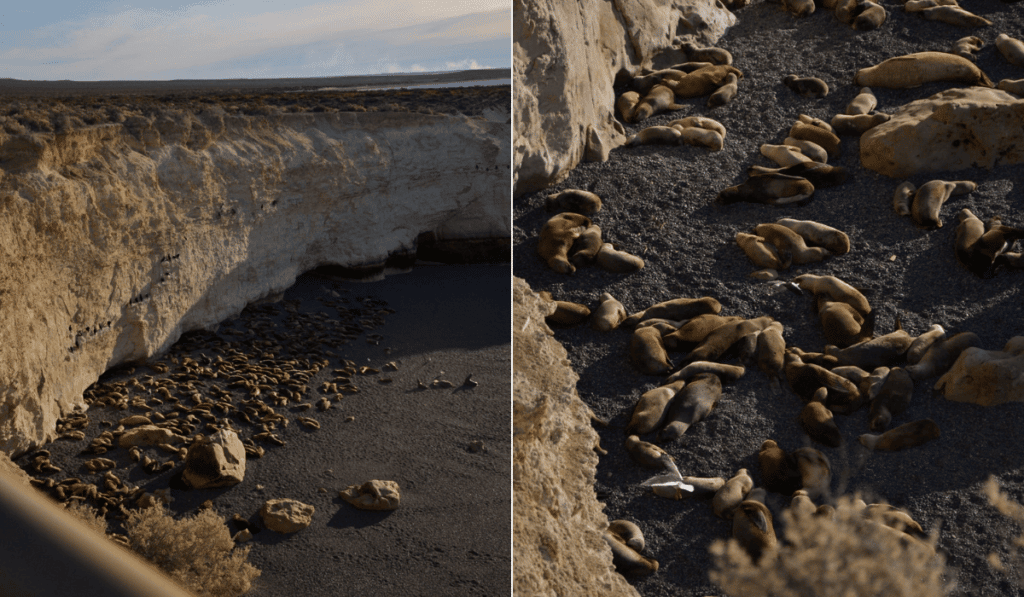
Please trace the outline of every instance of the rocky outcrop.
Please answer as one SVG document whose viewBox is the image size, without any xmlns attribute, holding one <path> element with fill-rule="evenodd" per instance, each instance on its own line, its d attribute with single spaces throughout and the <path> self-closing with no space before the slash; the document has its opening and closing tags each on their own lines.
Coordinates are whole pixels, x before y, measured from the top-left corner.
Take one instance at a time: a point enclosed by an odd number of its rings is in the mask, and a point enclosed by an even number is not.
<svg viewBox="0 0 1024 597">
<path fill-rule="evenodd" d="M 1024 100 L 1001 90 L 981 87 L 945 90 L 928 98 L 911 102 L 897 111 L 890 120 L 867 131 L 860 139 L 860 158 L 865 167 L 893 178 L 905 178 L 921 173 L 1024 163 Z"/>
<path fill-rule="evenodd" d="M 973 403 L 984 406 L 992 406 L 1010 402 L 1024 402 L 1024 336 L 1018 336 L 1009 340 L 1002 351 L 990 351 L 975 347 L 968 348 L 962 352 L 952 367 L 935 384 L 935 390 L 941 390 L 946 398 L 950 400 Z"/>
<path fill-rule="evenodd" d="M 601 532 L 608 527 L 608 520 L 593 491 L 598 457 L 594 450 L 598 437 L 590 424 L 591 411 L 576 394 L 575 385 L 578 377 L 569 366 L 565 349 L 553 337 L 543 319 L 554 310 L 554 304 L 542 300 L 522 279 L 513 278 L 513 508 L 514 587 L 516 595 L 575 595 L 608 596 L 638 595 L 613 567 L 611 551 Z"/>
<path fill-rule="evenodd" d="M 268 500 L 260 510 L 260 516 L 266 528 L 280 533 L 287 534 L 297 532 L 306 528 L 311 524 L 313 514 L 315 510 L 314 506 L 306 504 L 294 499 L 281 498 Z"/>
<path fill-rule="evenodd" d="M 707 0 L 655 0 L 562 2 L 555 0 L 514 0 L 513 5 L 513 71 L 515 127 L 514 138 L 514 192 L 516 196 L 543 188 L 561 179 L 581 161 L 606 161 L 609 151 L 625 142 L 624 130 L 614 117 L 614 82 L 621 73 L 632 74 L 655 63 L 678 39 L 708 46 L 716 41 L 736 19 L 720 2 Z M 676 50 L 676 62 L 685 61 Z"/>
<path fill-rule="evenodd" d="M 193 489 L 201 489 L 233 486 L 243 481 L 246 470 L 246 459 L 245 448 L 237 434 L 233 430 L 223 429 L 206 438 L 192 444 L 188 449 L 181 478 Z"/>
<path fill-rule="evenodd" d="M 508 164 L 511 121 L 508 111 L 489 110 L 476 117 L 403 112 L 227 112 L 218 102 L 143 104 L 135 114 L 114 114 L 111 122 L 30 129 L 8 120 L 0 135 L 0 308 L 0 450 L 15 455 L 52 438 L 58 417 L 83 403 L 82 392 L 110 367 L 160 355 L 187 330 L 212 327 L 257 300 L 282 292 L 301 274 L 322 265 L 337 265 L 380 274 L 386 266 L 409 267 L 421 236 L 456 242 L 510 238 Z"/>
</svg>

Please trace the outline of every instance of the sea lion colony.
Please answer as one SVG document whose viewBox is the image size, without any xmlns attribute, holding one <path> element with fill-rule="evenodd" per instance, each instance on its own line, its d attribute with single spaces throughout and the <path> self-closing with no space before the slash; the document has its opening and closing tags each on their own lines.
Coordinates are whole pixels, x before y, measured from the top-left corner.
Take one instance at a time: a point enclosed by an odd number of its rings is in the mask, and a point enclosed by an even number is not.
<svg viewBox="0 0 1024 597">
<path fill-rule="evenodd" d="M 795 422 L 812 442 L 835 448 L 844 443 L 832 414 L 847 416 L 868 409 L 868 421 L 857 442 L 870 451 L 907 450 L 942 437 L 937 424 L 928 418 L 902 422 L 917 384 L 929 384 L 950 368 L 964 349 L 982 344 L 980 338 L 967 330 L 950 336 L 939 323 L 916 337 L 905 332 L 897 318 L 894 332 L 876 335 L 874 311 L 862 292 L 834 276 L 805 273 L 790 282 L 772 281 L 809 298 L 828 344 L 816 352 L 785 344 L 785 324 L 766 316 L 751 319 L 722 314 L 722 306 L 712 297 L 675 299 L 627 316 L 624 306 L 605 291 L 590 321 L 597 332 L 633 328 L 627 358 L 641 374 L 668 376 L 660 387 L 644 393 L 633 407 L 624 448 L 639 466 L 662 471 L 643 484 L 660 497 L 679 499 L 689 495 L 712 498 L 714 515 L 733 520 L 732 534 L 755 560 L 776 547 L 771 510 L 765 505 L 764 490 L 792 497 L 792 507 L 827 516 L 834 515 L 832 472 L 828 458 L 813 446 L 787 450 L 766 438 L 760 456 L 760 492 L 746 468 L 730 479 L 682 476 L 670 451 L 673 443 L 714 412 L 725 384 L 733 383 L 755 365 L 766 378 L 766 393 L 782 394 L 782 384 L 806 404 Z M 974 36 L 955 41 L 948 52 L 924 52 L 893 58 L 857 71 L 852 82 L 860 91 L 830 123 L 801 114 L 782 145 L 761 145 L 761 153 L 780 167 L 750 166 L 746 183 L 720 190 L 716 202 L 726 205 L 741 201 L 781 206 L 806 204 L 816 188 L 843 184 L 849 175 L 844 168 L 828 166 L 826 159 L 840 155 L 841 136 L 859 135 L 887 120 L 869 86 L 901 89 L 939 80 L 995 87 L 973 61 L 985 42 Z M 742 98 L 742 74 L 726 50 L 707 48 L 697 62 L 688 43 L 689 62 L 638 76 L 615 105 L 625 123 L 640 122 L 660 112 L 682 109 L 675 99 L 711 95 L 709 111 Z M 750 275 L 757 280 L 777 281 L 778 271 L 848 253 L 856 259 L 856 241 L 840 230 L 817 222 L 785 218 L 736 233 L 735 241 L 758 270 Z M 1024 237 L 1024 228 L 1003 225 L 998 216 L 984 223 L 967 209 L 960 210 L 955 250 L 958 263 L 980 278 L 1024 264 L 1013 244 Z M 950 197 L 975 191 L 975 182 L 934 180 L 917 188 L 909 181 L 896 187 L 892 209 L 925 230 L 941 227 L 940 209 Z M 625 146 L 691 144 L 719 152 L 727 135 L 723 125 L 705 116 L 691 116 L 644 129 L 630 137 Z M 659 570 L 655 554 L 641 555 L 643 540 L 630 543 L 610 530 L 605 538 L 614 548 L 616 566 L 625 574 L 648 575 Z M 867 0 L 824 4 L 855 29 L 876 29 L 885 19 L 884 8 Z M 906 11 L 961 27 L 979 27 L 991 23 L 949 3 L 914 4 L 913 0 L 905 4 Z M 925 534 L 908 513 L 879 504 L 864 506 L 865 515 L 888 512 L 880 521 L 918 542 Z M 829 94 L 829 85 L 816 77 L 788 75 L 780 81 L 794 93 L 815 99 Z M 580 324 L 591 314 L 588 306 L 557 300 L 558 309 L 548 322 L 561 327 Z M 1024 43 L 1000 33 L 996 45 L 1008 62 L 1024 64 Z M 813 13 L 814 3 L 783 2 L 785 9 L 799 17 Z M 1002 80 L 999 89 L 1020 91 L 1022 81 Z M 563 238 L 564 254 L 577 250 L 570 235 Z M 682 353 L 682 359 L 671 359 L 669 352 Z"/>
</svg>

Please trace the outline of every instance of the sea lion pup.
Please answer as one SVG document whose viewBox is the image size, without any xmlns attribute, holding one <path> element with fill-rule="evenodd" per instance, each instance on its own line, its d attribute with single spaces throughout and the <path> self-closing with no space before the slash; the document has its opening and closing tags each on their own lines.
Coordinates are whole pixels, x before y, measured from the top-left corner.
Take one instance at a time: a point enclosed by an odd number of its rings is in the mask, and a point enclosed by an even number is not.
<svg viewBox="0 0 1024 597">
<path fill-rule="evenodd" d="M 677 381 L 659 387 L 644 393 L 635 407 L 630 422 L 626 428 L 627 435 L 642 435 L 653 432 L 663 426 L 667 412 L 667 408 L 670 402 L 685 385 L 685 381 Z"/>
<path fill-rule="evenodd" d="M 626 252 L 618 250 L 610 243 L 604 242 L 594 259 L 597 265 L 606 270 L 615 273 L 632 273 L 638 271 L 644 267 L 644 262 L 641 258 Z"/>
<path fill-rule="evenodd" d="M 761 268 L 767 268 L 775 270 L 787 269 L 791 263 L 791 259 L 784 259 L 780 257 L 774 245 L 766 242 L 764 238 L 756 235 L 740 232 L 735 235 L 736 242 L 754 265 Z"/>
<path fill-rule="evenodd" d="M 680 133 L 681 141 L 689 145 L 706 147 L 714 151 L 720 151 L 724 146 L 724 138 L 716 131 L 698 127 L 675 127 Z"/>
<path fill-rule="evenodd" d="M 715 65 L 697 70 L 680 79 L 666 80 L 664 84 L 673 90 L 678 97 L 685 98 L 701 97 L 712 93 L 722 86 L 729 74 L 734 74 L 739 79 L 743 78 L 743 72 L 733 66 Z"/>
<path fill-rule="evenodd" d="M 708 101 L 707 106 L 711 108 L 722 106 L 732 101 L 738 93 L 738 77 L 734 74 L 730 73 L 726 78 L 721 87 L 711 94 Z"/>
<path fill-rule="evenodd" d="M 826 82 L 819 78 L 815 77 L 800 77 L 794 74 L 791 74 L 784 77 L 782 81 L 790 90 L 799 95 L 807 97 L 823 97 L 827 96 L 829 92 L 829 88 Z"/>
<path fill-rule="evenodd" d="M 627 545 L 615 534 L 605 531 L 602 536 L 611 549 L 613 557 L 613 563 L 616 569 L 620 574 L 634 576 L 646 576 L 652 574 L 658 570 L 659 565 L 657 561 L 643 556 Z"/>
<path fill-rule="evenodd" d="M 905 424 L 890 430 L 880 435 L 870 434 L 864 434 L 859 437 L 859 442 L 870 450 L 881 451 L 897 451 L 921 445 L 927 442 L 940 437 L 940 431 L 936 423 L 930 419 L 924 419 Z"/>
<path fill-rule="evenodd" d="M 776 173 L 753 176 L 740 185 L 725 188 L 716 196 L 716 201 L 726 204 L 741 202 L 759 203 L 773 205 L 784 205 L 795 204 L 808 200 L 814 195 L 814 185 L 807 178 Z"/>
<path fill-rule="evenodd" d="M 733 58 L 730 52 L 721 48 L 713 47 L 699 48 L 692 43 L 687 42 L 682 44 L 680 47 L 686 54 L 689 61 L 709 62 L 715 65 L 731 65 L 733 62 Z"/>
<path fill-rule="evenodd" d="M 802 274 L 792 280 L 803 289 L 811 292 L 816 295 L 825 295 L 835 301 L 843 302 L 850 305 L 863 315 L 870 313 L 872 309 L 864 295 L 857 289 L 836 277 L 828 275 L 821 276 L 810 274 Z"/>
<path fill-rule="evenodd" d="M 754 232 L 776 247 L 780 256 L 784 259 L 786 255 L 790 255 L 793 265 L 800 265 L 818 262 L 832 255 L 825 247 L 807 247 L 803 237 L 790 228 L 780 224 L 762 223 L 755 227 Z"/>
<path fill-rule="evenodd" d="M 872 431 L 881 432 L 885 430 L 892 421 L 892 417 L 900 415 L 908 408 L 913 394 L 914 386 L 913 380 L 905 370 L 899 367 L 894 367 L 889 372 L 877 395 L 872 400 L 869 415 L 869 427 Z"/>
<path fill-rule="evenodd" d="M 914 338 L 903 329 L 899 329 L 891 333 L 868 340 L 843 348 L 828 345 L 825 349 L 825 353 L 836 357 L 840 365 L 852 365 L 864 370 L 869 370 L 882 366 L 890 367 L 894 366 L 902 361 Z"/>
<path fill-rule="evenodd" d="M 918 363 L 926 351 L 936 342 L 946 338 L 945 331 L 941 325 L 937 324 L 931 324 L 929 330 L 919 335 L 911 344 L 906 354 L 906 361 L 908 365 L 913 365 Z"/>
<path fill-rule="evenodd" d="M 859 7 L 860 13 L 857 14 L 852 24 L 853 29 L 860 31 L 868 31 L 876 29 L 884 23 L 887 17 L 885 9 L 880 5 L 868 0 L 861 2 Z"/>
<path fill-rule="evenodd" d="M 724 126 L 717 121 L 706 117 L 696 116 L 691 116 L 679 119 L 668 122 L 668 126 L 680 128 L 685 128 L 694 127 L 701 128 L 717 132 L 724 140 L 727 132 Z"/>
<path fill-rule="evenodd" d="M 643 129 L 637 133 L 629 137 L 625 145 L 628 147 L 634 147 L 642 145 L 680 145 L 683 141 L 682 134 L 680 130 L 674 127 L 664 126 L 651 126 Z"/>
<path fill-rule="evenodd" d="M 828 158 L 827 152 L 821 147 L 810 141 L 796 139 L 792 137 L 786 137 L 783 142 L 783 145 L 797 148 L 804 155 L 814 162 L 822 163 L 826 163 Z"/>
<path fill-rule="evenodd" d="M 999 80 L 997 87 L 999 89 L 1018 96 L 1024 96 L 1024 79 L 1015 80 L 1007 79 Z"/>
<path fill-rule="evenodd" d="M 715 494 L 712 500 L 712 506 L 715 514 L 721 518 L 730 519 L 734 511 L 742 502 L 753 487 L 753 481 L 749 474 L 747 469 L 743 468 L 737 472 L 735 476 L 726 481 Z"/>
<path fill-rule="evenodd" d="M 833 132 L 830 125 L 828 131 L 822 127 L 800 121 L 794 124 L 789 131 L 788 136 L 796 139 L 807 140 L 815 143 L 823 148 L 832 160 L 840 156 L 840 139 Z"/>
<path fill-rule="evenodd" d="M 633 333 L 629 345 L 629 359 L 640 372 L 649 375 L 663 375 L 668 373 L 672 370 L 672 366 L 668 359 L 668 355 L 661 342 L 661 334 L 655 328 L 637 328 Z"/>
<path fill-rule="evenodd" d="M 556 307 L 555 311 L 548 315 L 544 320 L 549 324 L 553 324 L 565 326 L 571 326 L 580 324 L 589 316 L 591 312 L 586 306 L 571 302 L 566 301 L 552 300 Z"/>
<path fill-rule="evenodd" d="M 783 168 L 795 165 L 800 163 L 813 161 L 810 157 L 804 155 L 798 147 L 786 145 L 762 144 L 760 147 L 760 153 L 775 162 Z"/>
<path fill-rule="evenodd" d="M 813 162 L 804 162 L 790 167 L 774 169 L 756 165 L 748 167 L 748 177 L 778 174 L 803 178 L 809 181 L 814 188 L 824 188 L 839 185 L 846 181 L 848 173 L 844 167 L 838 166 L 832 166 L 825 163 L 811 161 Z"/>
<path fill-rule="evenodd" d="M 592 192 L 576 189 L 566 189 L 560 192 L 548 195 L 545 199 L 545 209 L 549 212 L 569 212 L 588 215 L 596 213 L 602 208 L 602 201 L 600 197 Z"/>
<path fill-rule="evenodd" d="M 634 326 L 645 319 L 660 318 L 675 320 L 690 319 L 705 314 L 716 314 L 721 312 L 721 304 L 715 299 L 711 297 L 702 297 L 697 299 L 689 298 L 678 298 L 655 304 L 642 311 L 630 315 L 622 324 L 629 326 Z"/>
<path fill-rule="evenodd" d="M 798 220 L 790 218 L 777 219 L 776 224 L 784 226 L 794 231 L 811 244 L 823 247 L 835 255 L 842 255 L 848 253 L 850 249 L 850 241 L 848 235 L 839 230 L 821 223 L 809 220 Z"/>
<path fill-rule="evenodd" d="M 656 114 L 666 111 L 680 110 L 683 106 L 675 103 L 675 95 L 672 89 L 663 84 L 659 84 L 654 86 L 638 105 L 633 114 L 633 122 L 639 123 Z"/>
<path fill-rule="evenodd" d="M 592 262 L 603 245 L 600 227 L 595 224 L 592 224 L 586 228 L 574 242 L 570 250 L 569 260 L 574 266 L 579 267 L 586 265 Z"/>
<path fill-rule="evenodd" d="M 633 122 L 634 113 L 641 100 L 640 94 L 635 91 L 628 91 L 620 95 L 616 102 L 616 108 L 622 120 L 628 123 Z"/>
<path fill-rule="evenodd" d="M 905 181 L 898 186 L 895 191 L 893 201 L 893 207 L 895 212 L 901 216 L 906 216 L 911 214 L 911 201 L 917 189 L 915 185 L 909 181 Z"/>
<path fill-rule="evenodd" d="M 802 479 L 803 488 L 812 500 L 829 496 L 831 479 L 831 469 L 829 461 L 825 455 L 818 450 L 810 447 L 801 447 L 791 453 L 796 460 Z"/>
<path fill-rule="evenodd" d="M 793 515 L 797 520 L 814 515 L 817 511 L 817 507 L 809 497 L 807 491 L 801 489 L 795 492 L 790 502 L 789 508 Z"/>
<path fill-rule="evenodd" d="M 845 112 L 848 115 L 864 115 L 868 114 L 877 107 L 877 99 L 869 87 L 862 87 L 857 95 L 847 106 Z"/>
<path fill-rule="evenodd" d="M 603 293 L 600 297 L 600 303 L 597 309 L 593 311 L 591 321 L 591 327 L 597 331 L 607 332 L 618 327 L 627 316 L 623 305 L 608 293 Z"/>
<path fill-rule="evenodd" d="M 977 347 L 981 345 L 980 339 L 972 332 L 963 332 L 954 336 L 935 342 L 923 355 L 918 363 L 914 365 L 907 366 L 906 370 L 915 381 L 924 379 L 945 373 L 953 364 L 964 349 L 971 347 Z"/>
<path fill-rule="evenodd" d="M 984 45 L 984 41 L 980 38 L 976 36 L 968 36 L 953 42 L 949 53 L 960 56 L 961 57 L 976 62 L 977 58 L 974 53 L 980 50 Z"/>
<path fill-rule="evenodd" d="M 808 16 L 814 12 L 816 7 L 813 0 L 780 0 L 784 10 L 785 10 L 796 17 L 800 18 Z"/>
<path fill-rule="evenodd" d="M 917 11 L 922 17 L 929 20 L 938 21 L 961 27 L 970 28 L 988 26 L 993 23 L 986 19 L 955 5 L 942 5 Z"/>
<path fill-rule="evenodd" d="M 761 444 L 758 455 L 758 461 L 761 471 L 762 480 L 765 488 L 769 491 L 787 496 L 791 495 L 802 487 L 802 476 L 795 457 L 785 452 L 774 440 L 768 439 Z"/>
<path fill-rule="evenodd" d="M 806 403 L 811 401 L 820 388 L 824 388 L 827 393 L 825 404 L 831 408 L 833 403 L 846 407 L 856 401 L 859 396 L 859 392 L 857 386 L 847 379 L 817 365 L 804 362 L 795 354 L 787 349 L 784 359 L 784 371 L 788 382 L 792 390 Z"/>
<path fill-rule="evenodd" d="M 645 95 L 649 93 L 655 85 L 660 84 L 667 80 L 676 80 L 686 76 L 688 73 L 684 71 L 673 69 L 662 69 L 639 76 L 633 78 L 631 85 L 634 91 Z"/>
<path fill-rule="evenodd" d="M 912 517 L 908 512 L 885 503 L 875 503 L 867 505 L 862 514 L 866 517 L 877 521 L 884 525 L 912 536 L 920 538 L 927 538 L 927 535 L 919 524 Z"/>
<path fill-rule="evenodd" d="M 692 318 L 673 332 L 663 337 L 664 344 L 668 350 L 683 350 L 685 346 L 692 345 L 690 350 L 705 339 L 714 330 L 728 323 L 743 319 L 737 316 L 722 316 L 711 313 L 707 313 Z"/>
<path fill-rule="evenodd" d="M 666 380 L 667 383 L 681 380 L 688 381 L 700 374 L 705 373 L 710 373 L 714 374 L 724 383 L 733 383 L 745 374 L 745 368 L 742 366 L 731 365 L 709 361 L 695 361 L 685 366 L 671 375 Z"/>
<path fill-rule="evenodd" d="M 977 189 L 977 184 L 971 181 L 949 181 L 935 180 L 924 184 L 916 192 L 912 200 L 911 209 L 911 216 L 918 225 L 925 228 L 942 227 L 942 222 L 939 216 L 940 207 L 953 195 L 960 195 L 969 193 Z"/>
<path fill-rule="evenodd" d="M 684 358 L 683 362 L 704 361 L 712 361 L 718 358 L 743 337 L 762 330 L 773 321 L 771 317 L 763 316 L 757 318 L 726 323 L 713 331 L 696 347 Z"/>
<path fill-rule="evenodd" d="M 891 58 L 876 65 L 859 70 L 854 76 L 854 85 L 890 88 L 906 88 L 917 87 L 928 82 L 945 81 L 958 82 L 988 87 L 994 87 L 990 79 L 972 62 L 964 58 L 943 52 L 920 52 L 907 55 Z"/>
<path fill-rule="evenodd" d="M 646 468 L 655 469 L 659 470 L 665 468 L 665 459 L 673 459 L 670 455 L 661 448 L 654 444 L 647 442 L 641 441 L 637 435 L 629 435 L 625 441 L 624 447 L 632 459 L 638 464 Z"/>
<path fill-rule="evenodd" d="M 768 557 L 777 549 L 778 543 L 773 524 L 771 512 L 766 505 L 756 500 L 746 499 L 734 510 L 732 536 L 744 549 L 751 558 L 755 565 L 764 557 Z"/>
<path fill-rule="evenodd" d="M 590 219 L 580 214 L 566 212 L 554 216 L 545 223 L 541 231 L 538 246 L 538 253 L 554 271 L 564 274 L 574 273 L 575 267 L 568 261 L 568 252 L 576 238 L 591 225 Z"/>
<path fill-rule="evenodd" d="M 995 43 L 998 50 L 1009 63 L 1016 66 L 1024 66 L 1024 42 L 1009 36 L 1004 33 L 997 36 Z"/>
<path fill-rule="evenodd" d="M 842 135 L 861 135 L 871 128 L 888 121 L 891 117 L 889 114 L 877 112 L 873 114 L 853 115 L 838 114 L 830 121 L 836 133 Z"/>
<path fill-rule="evenodd" d="M 801 411 L 798 417 L 798 422 L 807 435 L 814 441 L 833 448 L 839 447 L 842 441 L 841 435 L 832 413 L 825 405 L 824 401 L 827 397 L 827 388 L 819 388 L 812 397 L 812 401 L 807 403 Z"/>
<path fill-rule="evenodd" d="M 774 321 L 757 334 L 757 342 L 755 355 L 758 368 L 768 377 L 771 390 L 776 396 L 781 394 L 780 378 L 784 375 L 784 359 L 786 344 L 782 335 L 783 327 L 780 322 Z"/>
<path fill-rule="evenodd" d="M 665 425 L 658 434 L 658 442 L 674 441 L 679 438 L 693 425 L 704 419 L 714 409 L 722 394 L 722 384 L 718 377 L 711 373 L 702 373 L 694 377 L 677 395 L 669 405 L 665 421 Z"/>
<path fill-rule="evenodd" d="M 608 532 L 614 535 L 625 544 L 639 553 L 643 551 L 645 547 L 645 541 L 641 530 L 635 523 L 625 520 L 616 520 L 609 523 Z"/>
</svg>

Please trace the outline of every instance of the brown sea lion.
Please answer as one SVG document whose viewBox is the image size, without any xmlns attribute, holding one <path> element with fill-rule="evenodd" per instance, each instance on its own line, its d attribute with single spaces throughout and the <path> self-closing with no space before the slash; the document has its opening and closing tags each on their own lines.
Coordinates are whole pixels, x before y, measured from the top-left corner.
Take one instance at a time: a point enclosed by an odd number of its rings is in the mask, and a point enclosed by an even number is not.
<svg viewBox="0 0 1024 597">
<path fill-rule="evenodd" d="M 593 311 L 591 322 L 591 327 L 598 331 L 609 331 L 618 327 L 626 317 L 626 313 L 623 305 L 608 293 L 603 293 L 600 298 L 600 304 L 597 309 Z"/>
<path fill-rule="evenodd" d="M 818 98 L 827 96 L 829 92 L 829 88 L 826 82 L 819 78 L 815 77 L 800 77 L 794 74 L 789 74 L 781 80 L 790 90 L 799 95 L 806 97 L 813 97 Z"/>
<path fill-rule="evenodd" d="M 780 447 L 774 440 L 769 439 L 762 442 L 758 455 L 758 461 L 761 471 L 762 482 L 767 490 L 776 493 L 789 496 L 802 487 L 802 478 L 800 470 L 795 458 Z"/>
<path fill-rule="evenodd" d="M 753 481 L 746 468 L 744 468 L 739 470 L 735 476 L 726 481 L 713 497 L 712 504 L 715 514 L 721 518 L 730 519 L 734 511 L 742 502 L 753 487 Z"/>
<path fill-rule="evenodd" d="M 684 350 L 686 346 L 699 344 L 714 330 L 728 323 L 741 320 L 739 316 L 722 316 L 712 313 L 707 313 L 692 318 L 673 332 L 663 337 L 663 342 L 668 350 Z"/>
<path fill-rule="evenodd" d="M 850 243 L 849 236 L 838 229 L 810 220 L 798 220 L 790 218 L 777 219 L 776 224 L 786 226 L 801 236 L 810 244 L 823 247 L 835 255 L 842 255 L 848 253 L 850 249 Z"/>
<path fill-rule="evenodd" d="M 710 373 L 702 373 L 693 378 L 678 394 L 672 401 L 669 407 L 664 426 L 658 435 L 658 442 L 673 441 L 682 436 L 691 426 L 704 419 L 715 407 L 721 397 L 722 384 L 718 377 Z"/>
<path fill-rule="evenodd" d="M 930 419 L 924 419 L 905 424 L 890 430 L 880 435 L 864 434 L 859 437 L 859 442 L 870 450 L 883 451 L 897 451 L 918 446 L 940 437 L 940 431 L 936 423 Z"/>
<path fill-rule="evenodd" d="M 804 407 L 798 417 L 798 422 L 802 428 L 812 440 L 830 447 L 839 447 L 842 441 L 841 435 L 832 413 L 825 405 L 823 401 L 827 399 L 827 388 L 822 387 L 818 390 L 812 398 Z"/>
<path fill-rule="evenodd" d="M 595 224 L 592 224 L 584 230 L 574 242 L 569 254 L 570 262 L 577 267 L 581 267 L 594 261 L 603 244 L 601 237 L 601 228 Z"/>
<path fill-rule="evenodd" d="M 689 319 L 704 314 L 716 314 L 721 312 L 721 304 L 715 299 L 711 297 L 702 297 L 697 299 L 681 297 L 653 305 L 644 310 L 630 315 L 622 324 L 629 326 L 634 326 L 641 321 L 652 318 L 661 318 L 673 320 Z"/>
<path fill-rule="evenodd" d="M 764 557 L 768 557 L 770 553 L 777 549 L 778 543 L 773 524 L 771 512 L 765 504 L 755 500 L 746 499 L 734 510 L 732 535 L 750 556 L 755 565 Z"/>
<path fill-rule="evenodd" d="M 854 85 L 890 88 L 907 88 L 916 87 L 929 82 L 948 81 L 964 83 L 992 88 L 994 83 L 973 63 L 964 58 L 943 52 L 920 52 L 891 58 L 871 67 L 859 70 L 854 77 Z"/>
<path fill-rule="evenodd" d="M 671 87 L 659 84 L 654 86 L 648 94 L 646 94 L 635 110 L 633 116 L 633 122 L 639 123 L 656 114 L 667 111 L 680 110 L 683 106 L 675 103 L 675 94 Z"/>
<path fill-rule="evenodd" d="M 939 215 L 941 206 L 953 195 L 960 195 L 969 193 L 977 189 L 977 184 L 971 181 L 951 181 L 933 180 L 919 187 L 912 199 L 911 210 L 911 216 L 918 225 L 925 228 L 939 227 L 943 225 Z"/>
<path fill-rule="evenodd" d="M 906 352 L 915 339 L 905 331 L 900 329 L 891 333 L 842 348 L 831 346 L 826 346 L 825 353 L 836 357 L 839 365 L 853 365 L 865 370 L 870 370 L 880 366 L 886 366 L 891 367 L 903 361 Z"/>
<path fill-rule="evenodd" d="M 545 199 L 545 207 L 548 212 L 570 212 L 588 215 L 599 212 L 602 206 L 602 201 L 600 197 L 592 192 L 576 189 L 566 189 L 560 192 L 548 195 Z"/>
<path fill-rule="evenodd" d="M 913 394 L 914 386 L 913 380 L 905 370 L 899 367 L 894 367 L 889 372 L 877 395 L 872 399 L 869 417 L 869 427 L 872 431 L 881 432 L 885 430 L 891 422 L 893 416 L 897 416 L 905 412 L 908 407 Z"/>
<path fill-rule="evenodd" d="M 831 126 L 827 129 L 816 125 L 798 121 L 790 128 L 788 136 L 798 139 L 811 141 L 825 149 L 828 154 L 829 158 L 834 159 L 840 157 L 840 139 L 832 131 Z"/>
<path fill-rule="evenodd" d="M 956 335 L 934 343 L 925 352 L 918 363 L 914 365 L 907 366 L 906 370 L 915 381 L 942 374 L 951 367 L 964 349 L 981 345 L 980 339 L 972 332 L 963 332 Z"/>
<path fill-rule="evenodd" d="M 568 252 L 576 238 L 591 225 L 590 219 L 583 215 L 566 212 L 557 215 L 548 220 L 542 228 L 538 245 L 538 253 L 555 272 L 566 274 L 574 272 L 576 268 L 568 261 Z"/>
<path fill-rule="evenodd" d="M 676 381 L 646 392 L 642 395 L 634 409 L 630 422 L 626 428 L 627 435 L 643 435 L 658 430 L 664 423 L 668 405 L 677 394 L 685 385 L 686 381 Z"/>
<path fill-rule="evenodd" d="M 637 328 L 633 333 L 629 345 L 629 357 L 632 364 L 642 373 L 649 375 L 664 375 L 672 371 L 672 365 L 668 360 L 668 356 L 661 342 L 661 334 L 655 328 Z"/>
<path fill-rule="evenodd" d="M 801 177 L 775 173 L 750 177 L 742 184 L 724 189 L 716 196 L 716 201 L 726 204 L 741 202 L 760 203 L 774 205 L 783 205 L 796 204 L 810 199 L 814 192 L 814 187 L 810 181 Z"/>
</svg>

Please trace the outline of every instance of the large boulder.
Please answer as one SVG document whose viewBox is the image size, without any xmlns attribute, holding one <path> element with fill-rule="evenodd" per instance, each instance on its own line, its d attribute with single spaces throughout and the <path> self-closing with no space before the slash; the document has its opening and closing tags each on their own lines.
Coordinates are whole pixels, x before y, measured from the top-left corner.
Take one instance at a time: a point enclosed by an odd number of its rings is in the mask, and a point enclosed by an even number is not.
<svg viewBox="0 0 1024 597">
<path fill-rule="evenodd" d="M 905 178 L 920 173 L 1024 163 L 1024 145 L 1020 142 L 1024 135 L 1024 100 L 1001 90 L 981 87 L 945 90 L 928 98 L 912 102 L 902 107 L 886 122 L 870 129 L 860 138 L 860 153 L 862 164 L 867 168 L 894 178 Z"/>
<path fill-rule="evenodd" d="M 306 504 L 296 500 L 284 498 L 268 500 L 260 510 L 260 514 L 266 528 L 284 534 L 294 533 L 306 528 L 312 523 L 312 516 L 315 510 L 314 506 Z"/>
<path fill-rule="evenodd" d="M 400 504 L 400 486 L 393 481 L 370 480 L 362 484 L 350 486 L 340 492 L 340 497 L 357 508 L 367 510 L 393 510 L 398 508 Z"/>
<path fill-rule="evenodd" d="M 950 400 L 975 403 L 984 406 L 992 406 L 1009 402 L 1024 402 L 1024 336 L 1018 336 L 1009 340 L 1002 351 L 991 351 L 973 347 L 964 350 L 951 368 L 937 382 L 934 386 L 936 390 L 941 390 L 946 398 Z"/>
<path fill-rule="evenodd" d="M 513 9 L 514 161 L 514 195 L 537 191 L 561 179 L 581 161 L 606 161 L 609 151 L 626 141 L 622 125 L 615 120 L 613 83 L 621 73 L 635 74 L 642 68 L 653 66 L 656 59 L 678 41 L 689 41 L 699 45 L 712 45 L 737 18 L 716 0 L 634 0 L 630 2 L 538 0 L 514 0 Z"/>
<path fill-rule="evenodd" d="M 188 450 L 182 475 L 183 480 L 193 489 L 201 489 L 232 486 L 243 481 L 246 470 L 246 460 L 245 447 L 234 431 L 223 429 L 212 435 L 192 444 Z"/>
<path fill-rule="evenodd" d="M 593 449 L 599 438 L 590 423 L 591 411 L 576 394 L 575 385 L 578 377 L 570 367 L 564 347 L 551 337 L 553 333 L 543 320 L 554 310 L 554 304 L 542 300 L 522 279 L 514 278 L 513 291 L 513 506 L 514 592 L 518 595 L 548 595 L 635 596 L 638 592 L 613 568 L 611 548 L 602 538 L 602 531 L 608 527 L 608 519 L 596 497 L 594 486 L 598 458 Z"/>
</svg>

